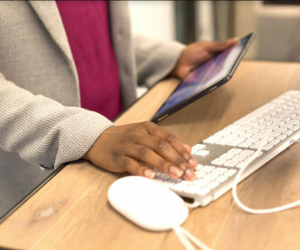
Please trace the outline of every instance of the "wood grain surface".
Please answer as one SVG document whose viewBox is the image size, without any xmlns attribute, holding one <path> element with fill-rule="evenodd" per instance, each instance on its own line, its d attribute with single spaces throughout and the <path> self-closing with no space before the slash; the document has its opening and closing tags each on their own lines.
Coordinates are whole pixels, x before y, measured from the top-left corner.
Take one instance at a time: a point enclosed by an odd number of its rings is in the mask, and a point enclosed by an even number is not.
<svg viewBox="0 0 300 250">
<path fill-rule="evenodd" d="M 80 161 L 70 164 L 65 168 L 4 222 L 0 227 L 0 246 L 21 249 L 123 249 L 184 250 L 173 232 L 155 233 L 140 229 L 114 211 L 107 201 L 107 191 L 112 182 L 123 175 L 106 172 L 84 161 Z M 289 89 L 300 89 L 300 64 L 292 63 L 250 62 L 243 61 L 232 80 L 222 87 L 186 107 L 158 124 L 171 132 L 184 142 L 193 145 L 240 118 Z M 300 207 L 283 212 L 266 215 L 252 215 L 242 211 L 233 202 L 231 191 L 227 193 L 206 207 L 194 209 L 183 226 L 213 249 L 218 250 L 256 249 L 289 250 L 300 249 Z M 244 203 L 255 208 L 266 208 L 283 204 L 300 199 L 300 144 L 295 144 L 283 152 L 249 177 L 239 185 L 239 196 Z M 178 85 L 178 80 L 170 79 L 157 85 L 115 122 L 119 125 L 149 120 L 171 92 Z"/>
</svg>

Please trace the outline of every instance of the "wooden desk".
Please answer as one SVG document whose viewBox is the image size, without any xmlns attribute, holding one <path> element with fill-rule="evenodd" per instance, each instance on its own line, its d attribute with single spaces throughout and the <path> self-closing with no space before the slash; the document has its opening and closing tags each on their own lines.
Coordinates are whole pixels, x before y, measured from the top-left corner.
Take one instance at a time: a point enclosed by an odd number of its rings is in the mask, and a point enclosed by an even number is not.
<svg viewBox="0 0 300 250">
<path fill-rule="evenodd" d="M 145 231 L 132 224 L 114 211 L 107 201 L 107 190 L 111 183 L 122 175 L 108 173 L 82 161 L 69 165 L 47 184 L 0 226 L 0 245 L 20 249 L 44 249 L 139 249 L 180 250 L 184 249 L 173 232 L 163 233 L 154 233 Z M 242 62 L 231 82 L 187 107 L 160 123 L 161 126 L 178 136 L 183 142 L 193 145 L 289 89 L 300 89 L 300 63 Z M 233 203 L 231 191 L 217 200 L 204 208 L 199 208 L 191 212 L 190 216 L 183 226 L 213 249 L 244 250 L 263 249 L 282 250 L 300 249 L 300 207 L 279 213 L 266 215 L 252 215 L 242 211 Z M 300 158 L 299 154 L 300 144 L 295 144 L 256 172 L 239 185 L 239 195 L 244 202 L 252 207 L 263 208 L 276 206 L 300 199 Z M 148 120 L 178 83 L 175 79 L 160 83 L 118 120 L 117 125 Z"/>
</svg>

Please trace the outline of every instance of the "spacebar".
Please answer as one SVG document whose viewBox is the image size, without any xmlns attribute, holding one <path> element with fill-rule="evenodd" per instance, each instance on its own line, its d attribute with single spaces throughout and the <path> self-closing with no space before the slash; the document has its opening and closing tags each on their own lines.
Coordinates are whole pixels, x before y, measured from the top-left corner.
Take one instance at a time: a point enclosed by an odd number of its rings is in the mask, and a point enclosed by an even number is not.
<svg viewBox="0 0 300 250">
<path fill-rule="evenodd" d="M 233 123 L 233 124 L 238 125 L 243 125 L 245 124 L 256 117 L 268 110 L 276 106 L 277 105 L 266 103 L 268 104 L 266 104 L 252 112 L 244 117 Z"/>
</svg>

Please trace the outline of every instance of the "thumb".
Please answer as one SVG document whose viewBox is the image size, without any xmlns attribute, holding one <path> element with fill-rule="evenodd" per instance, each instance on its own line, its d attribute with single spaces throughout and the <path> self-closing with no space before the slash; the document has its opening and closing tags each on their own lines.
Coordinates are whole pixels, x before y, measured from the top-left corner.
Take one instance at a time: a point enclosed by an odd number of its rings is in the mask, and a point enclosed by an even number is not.
<svg viewBox="0 0 300 250">
<path fill-rule="evenodd" d="M 207 44 L 207 48 L 209 52 L 213 53 L 217 53 L 222 51 L 228 48 L 233 45 L 237 44 L 239 41 L 239 39 L 237 38 L 232 38 L 224 42 L 210 42 Z"/>
</svg>

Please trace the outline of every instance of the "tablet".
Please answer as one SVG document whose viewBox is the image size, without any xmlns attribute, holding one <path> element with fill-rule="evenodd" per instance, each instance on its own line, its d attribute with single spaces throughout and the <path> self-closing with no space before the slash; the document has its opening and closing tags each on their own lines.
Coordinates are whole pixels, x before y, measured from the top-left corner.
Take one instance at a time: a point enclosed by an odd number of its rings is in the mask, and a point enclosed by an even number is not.
<svg viewBox="0 0 300 250">
<path fill-rule="evenodd" d="M 162 120 L 198 99 L 221 86 L 230 80 L 248 48 L 254 38 L 254 34 L 252 33 L 241 39 L 238 44 L 234 45 L 210 59 L 188 74 L 186 78 L 184 79 L 160 108 L 151 120 L 156 123 Z"/>
</svg>

